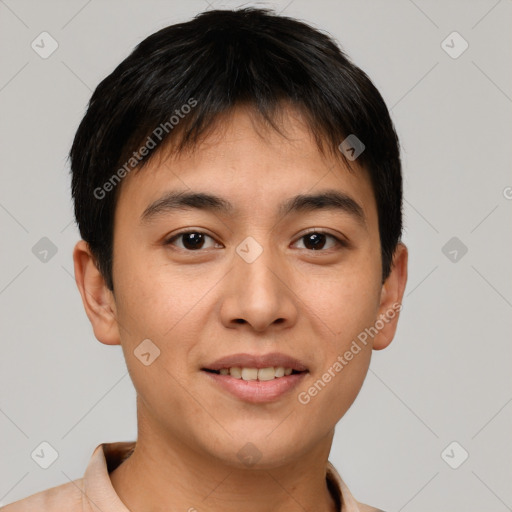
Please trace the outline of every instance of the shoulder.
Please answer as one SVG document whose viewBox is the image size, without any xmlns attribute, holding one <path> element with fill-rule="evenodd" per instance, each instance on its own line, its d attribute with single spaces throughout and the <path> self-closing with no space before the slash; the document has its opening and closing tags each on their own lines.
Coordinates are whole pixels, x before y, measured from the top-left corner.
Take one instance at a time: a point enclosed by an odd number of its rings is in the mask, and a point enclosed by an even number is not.
<svg viewBox="0 0 512 512">
<path fill-rule="evenodd" d="M 361 503 L 354 498 L 346 484 L 330 461 L 327 461 L 327 480 L 335 485 L 336 489 L 336 495 L 341 499 L 342 505 L 340 509 L 354 512 L 384 512 L 383 510 Z"/>
<path fill-rule="evenodd" d="M 357 503 L 359 510 L 359 512 L 385 512 L 382 510 L 377 508 L 358 502 Z"/>
<path fill-rule="evenodd" d="M 62 512 L 63 509 L 67 512 L 82 512 L 82 479 L 74 481 L 66 483 L 37 493 L 5 506 L 0 509 L 1 512 Z"/>
</svg>

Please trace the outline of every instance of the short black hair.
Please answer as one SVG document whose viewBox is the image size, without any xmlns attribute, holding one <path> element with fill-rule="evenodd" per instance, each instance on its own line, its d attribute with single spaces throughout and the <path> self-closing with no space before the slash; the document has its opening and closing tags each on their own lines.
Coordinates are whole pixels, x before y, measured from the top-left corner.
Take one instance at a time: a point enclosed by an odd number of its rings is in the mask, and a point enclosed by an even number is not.
<svg viewBox="0 0 512 512">
<path fill-rule="evenodd" d="M 132 169 L 140 170 L 165 142 L 172 143 L 177 153 L 193 148 L 221 117 L 240 105 L 248 105 L 276 129 L 276 116 L 286 104 L 300 110 L 321 152 L 329 151 L 337 154 L 350 166 L 345 154 L 338 148 L 344 139 L 354 134 L 365 146 L 356 162 L 369 172 L 378 212 L 383 283 L 390 273 L 393 255 L 402 233 L 402 182 L 399 141 L 383 98 L 365 73 L 354 65 L 330 36 L 298 20 L 279 15 L 269 9 L 243 8 L 235 10 L 212 10 L 201 13 L 190 21 L 168 26 L 146 38 L 96 88 L 74 138 L 70 154 L 75 215 L 81 236 L 88 244 L 109 289 L 113 290 L 112 267 L 114 211 L 120 188 L 115 186 Z"/>
</svg>

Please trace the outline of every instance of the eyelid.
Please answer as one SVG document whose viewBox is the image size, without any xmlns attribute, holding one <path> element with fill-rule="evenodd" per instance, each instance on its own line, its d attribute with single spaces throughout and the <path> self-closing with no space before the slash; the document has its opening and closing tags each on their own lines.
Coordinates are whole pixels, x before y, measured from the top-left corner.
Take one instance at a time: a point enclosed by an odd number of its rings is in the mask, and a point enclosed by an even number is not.
<svg viewBox="0 0 512 512">
<path fill-rule="evenodd" d="M 187 228 L 182 230 L 165 237 L 163 241 L 163 245 L 167 246 L 168 245 L 174 245 L 173 242 L 181 236 L 187 234 L 191 233 L 200 234 L 204 235 L 210 238 L 217 244 L 222 244 L 212 235 L 202 229 L 196 228 Z M 178 247 L 176 249 L 184 250 L 188 252 L 198 252 L 205 249 L 200 249 L 196 251 L 192 251 Z"/>
<path fill-rule="evenodd" d="M 339 247 L 349 247 L 350 243 L 347 238 L 340 234 L 334 234 L 328 230 L 323 228 L 309 228 L 294 239 L 292 245 L 296 244 L 300 240 L 309 234 L 315 233 L 325 235 L 334 239 Z M 196 228 L 186 228 L 165 238 L 163 242 L 164 245 L 174 245 L 173 242 L 181 236 L 190 233 L 202 234 L 210 238 L 217 244 L 223 245 L 212 235 L 202 229 Z M 199 252 L 205 249 L 199 249 L 196 251 L 192 251 L 178 247 L 176 249 L 184 250 L 188 252 Z M 316 252 L 326 252 L 330 249 L 325 250 L 320 250 Z"/>
<path fill-rule="evenodd" d="M 297 237 L 293 243 L 294 244 L 298 242 L 301 239 L 309 234 L 316 233 L 325 235 L 335 239 L 339 246 L 344 247 L 349 247 L 350 243 L 348 239 L 343 235 L 341 233 L 335 234 L 328 230 L 323 228 L 309 228 Z M 320 250 L 316 252 L 327 252 Z"/>
</svg>

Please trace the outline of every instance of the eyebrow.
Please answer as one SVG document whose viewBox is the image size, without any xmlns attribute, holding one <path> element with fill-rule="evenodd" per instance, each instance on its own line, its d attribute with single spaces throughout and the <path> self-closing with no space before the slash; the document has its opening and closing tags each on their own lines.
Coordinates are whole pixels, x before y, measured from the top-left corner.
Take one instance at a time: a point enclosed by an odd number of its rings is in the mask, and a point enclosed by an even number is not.
<svg viewBox="0 0 512 512">
<path fill-rule="evenodd" d="M 232 203 L 220 197 L 208 193 L 198 192 L 187 192 L 171 191 L 149 205 L 141 215 L 141 221 L 146 224 L 157 217 L 176 210 L 195 209 L 214 212 L 221 214 L 233 214 L 237 211 Z M 366 217 L 360 204 L 347 194 L 336 190 L 327 190 L 314 194 L 301 194 L 287 200 L 279 206 L 278 211 L 282 217 L 292 214 L 310 211 L 330 210 L 339 211 L 349 214 L 362 226 L 366 226 Z"/>
</svg>

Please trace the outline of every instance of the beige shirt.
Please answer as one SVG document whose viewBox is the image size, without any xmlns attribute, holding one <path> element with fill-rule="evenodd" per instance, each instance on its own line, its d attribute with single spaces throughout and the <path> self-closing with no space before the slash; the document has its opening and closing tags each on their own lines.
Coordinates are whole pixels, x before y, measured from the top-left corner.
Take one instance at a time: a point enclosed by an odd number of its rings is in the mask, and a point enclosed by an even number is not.
<svg viewBox="0 0 512 512">
<path fill-rule="evenodd" d="M 130 512 L 116 493 L 111 483 L 109 475 L 119 464 L 132 454 L 136 442 L 118 442 L 116 443 L 104 443 L 97 446 L 92 455 L 87 467 L 83 478 L 57 486 L 30 496 L 2 508 L 2 512 Z M 382 512 L 377 509 L 359 503 L 355 500 L 347 487 L 333 466 L 328 461 L 327 470 L 327 480 L 328 486 L 339 507 L 339 511 L 348 512 Z"/>
</svg>

